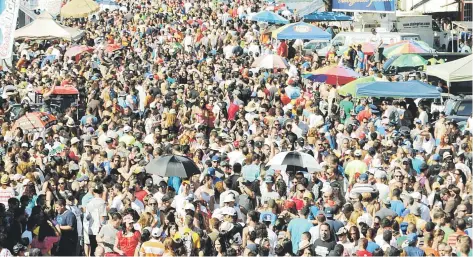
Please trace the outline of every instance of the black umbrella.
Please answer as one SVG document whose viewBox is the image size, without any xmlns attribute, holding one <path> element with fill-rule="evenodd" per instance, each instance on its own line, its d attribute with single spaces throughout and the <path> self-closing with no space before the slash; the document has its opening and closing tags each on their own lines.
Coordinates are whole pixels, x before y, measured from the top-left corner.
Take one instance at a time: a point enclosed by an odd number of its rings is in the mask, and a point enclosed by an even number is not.
<svg viewBox="0 0 473 257">
<path fill-rule="evenodd" d="M 164 156 L 158 159 L 155 159 L 149 162 L 146 166 L 146 173 L 153 174 L 164 177 L 170 177 L 172 176 L 184 178 L 189 178 L 196 174 L 201 174 L 200 170 L 197 166 L 192 160 L 187 157 L 183 156 L 171 155 L 167 155 L 169 156 Z"/>
</svg>

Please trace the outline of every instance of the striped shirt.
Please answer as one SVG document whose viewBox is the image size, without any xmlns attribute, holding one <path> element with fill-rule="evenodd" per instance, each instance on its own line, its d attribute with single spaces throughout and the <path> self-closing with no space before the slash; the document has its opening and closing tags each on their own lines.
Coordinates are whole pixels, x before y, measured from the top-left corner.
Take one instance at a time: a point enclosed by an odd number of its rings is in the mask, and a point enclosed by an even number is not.
<svg viewBox="0 0 473 257">
<path fill-rule="evenodd" d="M 164 253 L 164 244 L 159 241 L 155 239 L 152 239 L 148 241 L 143 243 L 141 246 L 139 253 L 140 256 L 149 257 L 155 257 L 162 256 Z"/>
<path fill-rule="evenodd" d="M 8 210 L 8 200 L 11 198 L 15 197 L 15 193 L 12 187 L 9 187 L 5 188 L 5 189 L 0 187 L 0 203 L 2 203 L 4 204 L 6 209 Z"/>
</svg>

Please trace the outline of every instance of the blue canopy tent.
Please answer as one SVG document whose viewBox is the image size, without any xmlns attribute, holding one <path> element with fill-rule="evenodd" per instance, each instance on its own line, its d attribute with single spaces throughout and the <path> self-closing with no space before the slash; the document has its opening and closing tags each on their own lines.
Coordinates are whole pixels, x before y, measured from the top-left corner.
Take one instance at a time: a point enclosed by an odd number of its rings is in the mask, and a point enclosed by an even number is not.
<svg viewBox="0 0 473 257">
<path fill-rule="evenodd" d="M 441 93 L 436 87 L 420 81 L 412 80 L 413 81 L 399 82 L 389 82 L 377 81 L 369 83 L 365 83 L 357 85 L 356 94 L 357 96 L 370 97 L 381 97 L 404 98 L 440 98 Z"/>
<path fill-rule="evenodd" d="M 251 20 L 254 21 L 264 22 L 276 24 L 288 24 L 289 22 L 288 20 L 281 16 L 273 12 L 265 10 L 257 13 L 251 17 Z"/>
<path fill-rule="evenodd" d="M 280 28 L 273 32 L 273 38 L 280 40 L 285 39 L 290 40 L 299 39 L 314 40 L 325 41 L 329 41 L 332 39 L 332 35 L 315 26 L 304 22 L 298 22 L 296 23 L 289 24 Z"/>
<path fill-rule="evenodd" d="M 304 21 L 350 21 L 354 18 L 353 17 L 346 15 L 342 13 L 332 12 L 316 12 L 303 16 Z"/>
</svg>

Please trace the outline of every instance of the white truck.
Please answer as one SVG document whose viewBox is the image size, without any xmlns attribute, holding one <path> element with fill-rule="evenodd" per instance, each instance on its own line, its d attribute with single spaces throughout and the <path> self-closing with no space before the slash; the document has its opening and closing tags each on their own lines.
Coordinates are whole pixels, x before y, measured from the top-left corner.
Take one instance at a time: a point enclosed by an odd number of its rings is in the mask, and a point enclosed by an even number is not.
<svg viewBox="0 0 473 257">
<path fill-rule="evenodd" d="M 381 13 L 383 14 L 375 13 L 361 13 L 355 14 L 354 30 L 361 32 L 369 32 L 373 27 L 379 32 L 415 33 L 419 35 L 421 39 L 435 49 L 441 51 L 447 49 L 448 43 L 452 41 L 452 36 L 450 32 L 442 32 L 437 24 L 433 20 L 431 15 L 426 15 L 410 12 L 398 12 L 389 14 Z"/>
</svg>

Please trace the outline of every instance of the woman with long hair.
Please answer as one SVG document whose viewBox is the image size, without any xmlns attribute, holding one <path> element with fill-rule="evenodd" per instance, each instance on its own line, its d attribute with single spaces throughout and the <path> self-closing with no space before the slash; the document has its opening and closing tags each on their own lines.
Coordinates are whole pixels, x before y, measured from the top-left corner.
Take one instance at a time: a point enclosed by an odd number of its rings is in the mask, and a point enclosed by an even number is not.
<svg viewBox="0 0 473 257">
<path fill-rule="evenodd" d="M 54 225 L 46 214 L 41 214 L 39 222 L 39 232 L 37 237 L 34 237 L 31 244 L 32 248 L 39 248 L 43 256 L 47 256 L 51 255 L 51 250 L 54 244 L 58 242 L 60 238 L 61 234 L 59 227 L 59 225 Z"/>
<path fill-rule="evenodd" d="M 164 241 L 164 250 L 163 257 L 171 257 L 176 256 L 176 255 L 173 249 L 173 245 L 174 243 L 172 238 L 171 237 L 167 237 Z"/>
<path fill-rule="evenodd" d="M 143 212 L 140 216 L 135 228 L 141 232 L 142 234 L 144 231 L 145 230 L 151 230 L 152 226 L 154 223 L 155 222 L 154 215 L 153 215 L 149 212 Z"/>
<path fill-rule="evenodd" d="M 140 232 L 135 230 L 133 225 L 134 221 L 132 216 L 129 214 L 123 218 L 123 230 L 117 233 L 117 238 L 113 250 L 117 253 L 121 255 L 128 256 L 134 256 L 135 251 L 140 241 L 141 236 Z"/>
<path fill-rule="evenodd" d="M 444 134 L 441 139 L 440 142 L 440 143 L 436 151 L 436 153 L 440 155 L 441 160 L 443 160 L 443 154 L 447 152 L 449 152 L 453 157 L 454 151 L 455 153 L 454 148 L 452 144 L 454 142 L 450 142 L 450 138 L 448 134 Z"/>
</svg>

